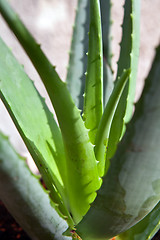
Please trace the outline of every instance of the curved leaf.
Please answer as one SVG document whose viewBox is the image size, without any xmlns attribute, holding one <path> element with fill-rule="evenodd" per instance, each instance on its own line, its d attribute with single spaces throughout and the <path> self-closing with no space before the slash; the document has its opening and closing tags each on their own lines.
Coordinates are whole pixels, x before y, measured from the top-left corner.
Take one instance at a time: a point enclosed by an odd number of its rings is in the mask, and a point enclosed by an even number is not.
<svg viewBox="0 0 160 240">
<path fill-rule="evenodd" d="M 31 173 L 24 159 L 19 156 L 12 148 L 8 140 L 5 136 L 0 133 L 0 197 L 9 211 L 13 215 L 16 220 L 29 235 L 33 239 L 46 240 L 65 240 L 70 239 L 61 235 L 67 227 L 66 221 L 61 218 L 58 214 L 56 210 L 52 207 L 50 201 L 49 196 L 40 183 L 40 180 Z"/>
<path fill-rule="evenodd" d="M 130 71 L 131 70 L 125 70 L 116 85 L 111 95 L 107 104 L 100 123 L 97 133 L 96 137 L 95 146 L 95 155 L 98 162 L 98 165 L 99 175 L 102 177 L 104 174 L 106 167 L 107 166 L 104 166 L 109 164 L 109 162 L 106 162 L 106 155 L 107 151 L 111 151 L 107 149 L 108 147 L 108 142 L 110 137 L 110 133 L 113 119 L 118 105 L 122 95 L 125 88 L 126 83 L 129 77 Z M 116 130 L 118 131 L 119 129 L 119 125 Z"/>
<path fill-rule="evenodd" d="M 67 74 L 66 83 L 67 81 L 67 86 L 69 90 L 76 105 L 79 109 L 83 110 L 83 97 L 85 85 L 85 73 L 87 69 L 87 57 L 86 53 L 88 52 L 88 43 L 89 21 L 89 1 L 87 0 L 79 0 L 78 3 L 76 14 L 75 24 L 73 30 L 73 34 L 70 52 L 70 56 Z"/>
<path fill-rule="evenodd" d="M 139 29 L 140 7 L 140 3 L 130 0 L 125 2 L 125 9 L 123 27 L 123 35 L 121 45 L 121 49 L 120 58 L 118 64 L 118 71 L 117 76 L 120 76 L 126 67 L 131 67 L 131 71 L 128 83 L 124 90 L 116 108 L 116 111 L 110 124 L 110 133 L 107 139 L 105 149 L 105 159 L 104 159 L 106 167 L 105 168 L 104 174 L 108 171 L 109 161 L 113 156 L 116 150 L 121 137 L 124 132 L 126 121 L 126 115 L 129 120 L 133 112 L 133 107 L 134 95 L 136 83 L 136 79 L 138 59 L 139 43 Z M 118 78 L 116 82 L 118 82 Z"/>
<path fill-rule="evenodd" d="M 105 107 L 107 103 L 112 92 L 114 86 L 113 81 L 112 63 L 111 62 L 113 54 L 112 55 L 111 44 L 111 39 L 112 41 L 111 32 L 111 27 L 112 23 L 111 16 L 111 8 L 112 4 L 110 0 L 100 0 L 101 17 L 102 25 L 102 32 L 103 50 L 103 99 L 104 107 Z"/>
<path fill-rule="evenodd" d="M 77 226 L 78 232 L 82 238 L 89 237 L 100 239 L 106 237 L 112 237 L 128 229 L 139 221 L 151 211 L 160 200 L 160 163 L 159 159 L 160 149 L 160 98 L 160 46 L 157 50 L 157 54 L 153 66 L 146 83 L 141 99 L 137 104 L 134 116 L 127 128 L 126 134 L 119 146 L 115 157 L 111 160 L 111 164 L 107 174 L 104 178 L 102 186 L 98 192 L 97 197 L 90 209 L 79 225 Z"/>
<path fill-rule="evenodd" d="M 111 31 L 110 31 L 112 23 L 111 18 L 111 7 L 112 5 L 111 0 L 100 0 L 101 17 L 102 19 L 102 29 L 103 47 L 103 54 L 107 64 L 109 66 L 110 70 L 112 69 L 111 64 L 112 55 L 111 50 Z"/>
<path fill-rule="evenodd" d="M 109 99 L 109 97 L 110 97 L 114 87 L 113 76 L 113 74 L 110 68 L 107 64 L 105 60 L 103 62 L 103 97 L 104 109 Z"/>
<path fill-rule="evenodd" d="M 119 76 L 122 74 L 124 68 L 125 69 L 130 68 L 131 70 L 129 85 L 128 89 L 126 89 L 126 96 L 124 94 L 124 99 L 122 99 L 122 102 L 126 101 L 126 97 L 127 95 L 127 106 L 125 116 L 124 123 L 128 123 L 130 120 L 132 116 L 133 112 L 133 106 L 135 97 L 136 81 L 137 77 L 138 61 L 139 57 L 140 29 L 140 0 L 136 1 L 137 0 L 131 0 L 127 1 L 128 0 L 125 1 L 124 10 L 124 18 L 122 28 L 123 32 L 122 33 L 122 40 L 120 46 L 121 47 L 119 60 L 118 61 L 117 82 Z M 123 103 L 122 103 L 120 107 L 123 108 Z"/>
<path fill-rule="evenodd" d="M 122 95 L 116 110 L 112 123 L 110 133 L 106 155 L 106 166 L 105 173 L 108 168 L 108 164 L 109 160 L 113 157 L 116 151 L 119 142 L 125 131 L 125 126 L 127 122 L 129 122 L 133 114 L 133 107 L 135 95 L 136 81 L 137 69 L 138 65 L 139 47 L 139 36 L 140 14 L 140 0 L 138 4 L 135 0 L 130 1 L 125 1 L 125 9 L 123 27 L 123 35 L 121 45 L 121 51 L 119 60 L 118 65 L 118 70 L 117 77 L 122 71 L 125 66 L 131 66 L 131 72 L 130 76 L 129 81 Z"/>
<path fill-rule="evenodd" d="M 147 216 L 134 226 L 127 231 L 123 233 L 116 237 L 116 240 L 152 240 L 152 239 L 156 233 L 160 228 L 160 201 L 156 206 Z"/>
<path fill-rule="evenodd" d="M 103 108 L 103 62 L 102 41 L 101 24 L 100 9 L 100 5 L 99 0 L 91 0 L 90 3 L 90 20 L 89 39 L 88 62 L 86 77 L 85 91 L 84 96 L 84 110 L 83 117 L 85 124 L 86 128 L 89 129 L 89 133 L 90 141 L 94 144 L 95 140 L 95 136 L 102 116 Z"/>
<path fill-rule="evenodd" d="M 0 96 L 9 113 L 25 143 L 38 167 L 40 172 L 46 182 L 47 186 L 51 191 L 52 199 L 57 199 L 57 203 L 61 205 L 61 209 L 63 212 L 63 214 L 68 214 L 65 209 L 64 205 L 61 201 L 61 199 L 55 191 L 53 184 L 58 190 L 61 194 L 64 200 L 67 201 L 66 194 L 63 181 L 66 180 L 61 178 L 60 172 L 62 172 L 62 176 L 65 177 L 65 157 L 63 144 L 61 135 L 58 127 L 47 107 L 44 101 L 40 96 L 36 90 L 33 84 L 24 72 L 22 68 L 13 56 L 11 52 L 5 45 L 0 38 L 0 47 L 1 51 L 0 58 Z M 52 150 L 54 154 L 50 151 L 49 145 L 52 146 Z M 46 179 L 50 179 L 49 181 Z"/>
<path fill-rule="evenodd" d="M 73 34 L 70 52 L 70 56 L 66 80 L 68 88 L 76 105 L 79 109 L 83 110 L 83 97 L 85 85 L 85 73 L 87 69 L 87 62 L 88 42 L 89 22 L 90 16 L 89 5 L 89 1 L 85 0 L 79 0 L 78 3 L 75 22 L 73 30 Z M 111 69 L 111 56 L 112 58 L 111 49 L 111 44 L 110 27 L 111 23 L 110 16 L 110 9 L 111 7 L 110 0 L 101 0 L 100 3 L 101 7 L 100 7 L 102 19 L 103 49 L 104 56 L 103 73 L 103 79 L 104 105 L 106 105 L 108 99 L 113 88 L 113 75 Z"/>
<path fill-rule="evenodd" d="M 69 208 L 75 222 L 76 223 L 80 221 L 83 215 L 85 215 L 89 208 L 91 202 L 95 199 L 96 195 L 95 191 L 101 186 L 101 180 L 99 179 L 96 161 L 92 144 L 90 142 L 88 132 L 85 127 L 79 111 L 75 105 L 69 93 L 65 83 L 61 81 L 53 66 L 50 63 L 33 38 L 18 17 L 8 5 L 7 1 L 1 0 L 0 3 L 0 11 L 11 29 L 12 30 L 30 58 L 41 78 L 45 86 L 55 110 L 62 134 L 65 151 L 66 163 L 67 167 L 66 168 L 67 180 L 65 184 L 68 198 Z M 70 223 L 72 228 L 74 226 Z"/>
</svg>

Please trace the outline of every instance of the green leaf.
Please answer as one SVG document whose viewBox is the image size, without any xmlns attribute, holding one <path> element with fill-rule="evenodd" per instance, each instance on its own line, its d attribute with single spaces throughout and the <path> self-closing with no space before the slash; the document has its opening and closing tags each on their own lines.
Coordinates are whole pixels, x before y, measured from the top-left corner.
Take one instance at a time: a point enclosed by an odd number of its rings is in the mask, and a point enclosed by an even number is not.
<svg viewBox="0 0 160 240">
<path fill-rule="evenodd" d="M 73 34 L 70 52 L 70 57 L 69 62 L 66 83 L 67 81 L 67 86 L 77 107 L 83 111 L 83 97 L 85 85 L 85 74 L 84 74 L 87 70 L 87 62 L 88 42 L 89 22 L 90 16 L 89 5 L 89 1 L 85 0 L 79 0 L 78 3 L 75 22 L 73 30 Z M 110 0 L 100 0 L 102 21 L 103 47 L 104 58 L 103 71 L 103 82 L 104 104 L 105 106 L 111 93 L 113 88 L 113 75 L 111 69 L 111 56 L 112 58 L 111 49 L 111 44 L 110 27 L 111 23 L 110 18 Z"/>
<path fill-rule="evenodd" d="M 24 159 L 22 158 L 14 151 L 6 137 L 0 133 L 0 198 L 3 202 L 9 211 L 16 220 L 28 234 L 32 239 L 46 240 L 64 240 L 69 239 L 61 235 L 67 227 L 66 221 L 61 218 L 58 214 L 56 210 L 51 205 L 49 196 L 47 192 L 43 189 L 41 184 L 39 178 L 34 176 L 30 171 Z"/>
<path fill-rule="evenodd" d="M 111 18 L 111 8 L 112 4 L 110 0 L 100 0 L 100 5 L 102 24 L 102 32 L 103 50 L 103 101 L 104 107 L 105 107 L 107 103 L 112 92 L 114 86 L 113 81 L 113 77 L 112 64 L 111 62 L 112 58 L 111 41 L 112 40 L 111 33 L 111 27 L 112 23 Z"/>
<path fill-rule="evenodd" d="M 102 43 L 101 22 L 100 11 L 100 7 L 99 0 L 94 0 L 90 1 L 90 19 L 89 40 L 88 63 L 86 77 L 86 81 L 84 97 L 84 110 L 83 117 L 85 124 L 86 128 L 89 129 L 89 134 L 90 140 L 94 145 L 95 139 L 95 137 L 99 123 L 101 119 L 103 110 L 103 84 L 102 86 L 103 80 L 103 60 Z"/>
<path fill-rule="evenodd" d="M 82 238 L 89 237 L 100 239 L 106 237 L 110 238 L 128 229 L 147 215 L 155 206 L 160 200 L 160 163 L 159 159 L 160 149 L 160 104 L 160 83 L 159 79 L 160 73 L 160 47 L 159 47 L 150 73 L 145 85 L 144 91 L 140 100 L 136 105 L 136 110 L 133 118 L 129 125 L 128 125 L 126 133 L 122 141 L 119 145 L 118 150 L 115 156 L 111 161 L 111 164 L 106 176 L 104 177 L 102 187 L 98 192 L 97 197 L 93 204 L 81 223 L 77 227 L 78 233 Z"/>
<path fill-rule="evenodd" d="M 63 201 L 67 202 L 66 193 L 64 187 L 64 182 L 66 178 L 65 160 L 65 156 L 63 144 L 61 135 L 58 126 L 54 120 L 53 116 L 49 111 L 44 101 L 40 96 L 36 90 L 31 80 L 27 76 L 24 72 L 23 68 L 16 60 L 9 49 L 8 49 L 0 38 L 0 48 L 1 52 L 0 57 L 0 96 L 9 113 L 26 145 L 30 152 L 37 166 L 45 181 L 47 186 L 50 190 L 52 199 L 58 203 L 64 215 L 69 213 L 65 209 L 64 204 L 59 196 L 56 192 L 54 186 L 56 187 L 63 197 Z"/>
<path fill-rule="evenodd" d="M 130 71 L 131 70 L 125 70 L 121 77 L 117 83 L 110 97 L 102 117 L 97 133 L 96 137 L 95 146 L 95 155 L 98 162 L 99 175 L 102 176 L 104 175 L 104 171 L 106 167 L 105 165 L 107 164 L 108 166 L 109 162 L 106 162 L 106 156 L 108 144 L 108 141 L 110 137 L 111 128 L 113 119 L 117 108 L 117 106 L 122 95 L 126 84 L 129 77 Z"/>
<path fill-rule="evenodd" d="M 114 87 L 113 76 L 113 74 L 110 67 L 109 66 L 106 62 L 104 58 L 103 63 L 103 101 L 104 105 L 103 103 L 104 107 L 105 107 L 109 99 L 109 97 L 110 97 Z"/>
<path fill-rule="evenodd" d="M 133 107 L 135 96 L 136 82 L 138 63 L 139 56 L 140 30 L 140 0 L 136 1 L 137 0 L 131 0 L 127 1 L 128 0 L 125 1 L 124 10 L 124 18 L 122 28 L 122 40 L 120 46 L 121 47 L 120 56 L 118 62 L 117 81 L 119 76 L 122 74 L 123 69 L 131 68 L 131 71 L 128 90 L 127 88 L 126 91 L 126 95 L 124 93 L 124 99 L 122 99 L 122 102 L 126 101 L 126 97 L 127 95 L 127 104 L 125 116 L 124 123 L 128 123 L 130 120 L 133 114 Z M 123 102 L 120 107 L 123 108 Z"/>
<path fill-rule="evenodd" d="M 152 240 L 152 239 L 156 233 L 160 228 L 160 201 L 156 206 L 147 216 L 134 226 L 127 231 L 123 233 L 116 237 L 116 240 L 132 240 L 136 239 L 137 240 Z"/>
<path fill-rule="evenodd" d="M 102 26 L 103 50 L 103 54 L 106 62 L 108 66 L 112 69 L 111 64 L 112 57 L 111 42 L 112 37 L 111 36 L 111 27 L 112 23 L 111 18 L 111 8 L 112 4 L 110 0 L 100 0 L 100 8 L 101 12 Z"/>
<path fill-rule="evenodd" d="M 87 69 L 87 57 L 86 53 L 88 52 L 88 43 L 89 21 L 89 1 L 87 0 L 79 0 L 78 3 L 76 14 L 75 24 L 73 30 L 73 34 L 70 52 L 70 56 L 68 69 L 66 81 L 67 82 L 67 86 L 77 107 L 82 110 L 83 110 L 83 97 L 85 85 L 85 73 Z"/>
<path fill-rule="evenodd" d="M 109 161 L 114 155 L 118 144 L 121 138 L 124 133 L 126 121 L 126 115 L 129 120 L 133 113 L 133 105 L 134 97 L 136 82 L 136 77 L 138 60 L 139 42 L 139 27 L 138 27 L 140 11 L 138 2 L 133 1 L 125 1 L 125 9 L 123 27 L 123 35 L 121 45 L 121 49 L 120 58 L 118 64 L 118 70 L 117 77 L 123 72 L 124 67 L 131 67 L 131 73 L 128 82 L 118 103 L 117 107 L 110 126 L 110 134 L 106 142 L 105 153 L 105 161 L 106 165 L 104 171 L 104 175 L 107 171 L 109 166 Z M 117 78 L 116 83 L 119 82 Z"/>
<path fill-rule="evenodd" d="M 79 111 L 75 105 L 67 88 L 65 83 L 61 81 L 53 66 L 50 63 L 33 38 L 18 17 L 9 6 L 6 1 L 2 0 L 0 2 L 0 11 L 11 29 L 14 33 L 34 65 L 42 80 L 45 86 L 50 98 L 57 116 L 57 117 L 62 134 L 65 151 L 67 175 L 66 188 L 70 211 L 71 211 L 75 223 L 79 222 L 89 209 L 91 202 L 95 199 L 96 195 L 95 191 L 98 190 L 101 184 L 101 179 L 99 179 L 97 165 L 92 144 L 90 142 L 88 132 L 85 127 Z"/>
<path fill-rule="evenodd" d="M 115 112 L 112 121 L 110 125 L 110 130 L 108 140 L 106 147 L 105 158 L 105 163 L 104 176 L 107 172 L 108 168 L 110 164 L 110 160 L 114 155 L 117 149 L 118 144 L 120 140 L 122 134 L 123 126 L 125 125 L 124 120 L 125 113 L 126 107 L 126 103 L 128 103 L 124 100 L 127 98 L 127 90 L 129 82 L 128 80 L 127 84 L 126 84 L 122 94 L 120 97 L 119 101 L 115 110 Z M 126 97 L 126 98 L 124 97 L 125 95 Z"/>
</svg>

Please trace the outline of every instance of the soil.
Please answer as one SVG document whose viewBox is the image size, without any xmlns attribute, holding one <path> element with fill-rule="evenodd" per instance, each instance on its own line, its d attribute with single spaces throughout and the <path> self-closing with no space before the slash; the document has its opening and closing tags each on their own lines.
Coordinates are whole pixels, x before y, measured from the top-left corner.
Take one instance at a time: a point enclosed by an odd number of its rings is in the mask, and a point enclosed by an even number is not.
<svg viewBox="0 0 160 240">
<path fill-rule="evenodd" d="M 31 240 L 31 239 L 19 225 L 9 213 L 3 204 L 1 200 L 0 201 L 0 240 Z M 154 237 L 152 240 L 160 240 L 160 230 Z"/>
<path fill-rule="evenodd" d="M 152 240 L 160 240 L 160 230 L 159 230 Z"/>
<path fill-rule="evenodd" d="M 23 230 L 9 213 L 3 204 L 1 200 L 0 203 L 0 240 L 31 240 Z"/>
</svg>

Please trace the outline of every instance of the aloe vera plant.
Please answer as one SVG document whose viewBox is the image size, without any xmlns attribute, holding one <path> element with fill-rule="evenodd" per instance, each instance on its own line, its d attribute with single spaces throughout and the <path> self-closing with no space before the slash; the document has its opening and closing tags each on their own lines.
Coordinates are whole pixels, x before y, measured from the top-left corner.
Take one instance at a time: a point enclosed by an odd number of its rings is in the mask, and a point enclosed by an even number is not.
<svg viewBox="0 0 160 240">
<path fill-rule="evenodd" d="M 22 138 L 33 158 L 45 183 L 47 190 L 42 187 L 38 178 L 32 174 L 22 158 L 15 151 L 10 144 L 8 138 L 1 132 L 0 137 L 0 197 L 15 218 L 33 239 L 81 239 L 92 240 L 109 239 L 114 237 L 118 240 L 150 240 L 160 228 L 160 165 L 159 154 L 160 134 L 159 85 L 160 63 L 160 47 L 157 48 L 155 58 L 140 99 L 135 106 L 135 112 L 133 116 L 139 48 L 140 0 L 126 0 L 124 6 L 124 18 L 122 28 L 122 33 L 121 47 L 116 78 L 113 84 L 112 61 L 110 31 L 111 25 L 110 12 L 112 3 L 108 0 L 78 0 L 77 9 L 66 82 L 62 81 L 56 71 L 32 36 L 15 13 L 6 0 L 0 0 L 0 12 L 26 52 L 38 73 L 47 91 L 56 114 L 57 122 L 33 84 L 2 39 L 0 39 L 0 96 Z"/>
</svg>

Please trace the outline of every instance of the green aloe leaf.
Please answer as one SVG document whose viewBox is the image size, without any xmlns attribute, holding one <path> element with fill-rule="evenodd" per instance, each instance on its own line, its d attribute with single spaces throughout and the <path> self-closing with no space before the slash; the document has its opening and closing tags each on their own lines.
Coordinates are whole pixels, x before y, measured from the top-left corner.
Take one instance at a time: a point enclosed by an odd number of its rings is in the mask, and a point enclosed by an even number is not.
<svg viewBox="0 0 160 240">
<path fill-rule="evenodd" d="M 115 114 L 112 123 L 108 145 L 106 156 L 106 164 L 113 157 L 116 151 L 118 143 L 125 131 L 125 124 L 130 121 L 133 114 L 133 107 L 135 95 L 136 83 L 137 69 L 138 65 L 139 47 L 139 42 L 140 42 L 139 38 L 140 14 L 140 0 L 137 2 L 134 0 L 126 1 L 124 7 L 125 9 L 123 25 L 123 35 L 121 45 L 121 49 L 120 56 L 118 64 L 118 70 L 117 77 L 123 71 L 123 67 L 127 66 L 131 68 L 131 72 L 128 84 L 120 100 Z M 107 171 L 107 166 L 105 171 Z"/>
<path fill-rule="evenodd" d="M 19 156 L 13 149 L 10 144 L 7 137 L 0 133 L 0 198 L 3 202 L 7 208 L 17 221 L 28 234 L 30 236 L 35 239 L 44 240 L 44 239 L 51 240 L 62 240 L 69 239 L 61 235 L 66 230 L 67 226 L 66 221 L 61 218 L 58 214 L 56 210 L 51 205 L 49 196 L 48 191 L 44 190 L 40 182 L 39 178 L 34 176 L 29 169 L 24 159 Z"/>
<path fill-rule="evenodd" d="M 112 39 L 111 34 L 111 27 L 112 23 L 111 16 L 111 7 L 112 5 L 110 0 L 100 0 L 101 17 L 102 21 L 102 31 L 103 49 L 103 102 L 105 107 L 107 103 L 112 92 L 114 86 L 113 81 L 112 61 L 112 57 L 111 42 Z"/>
<path fill-rule="evenodd" d="M 103 108 L 103 63 L 102 40 L 101 23 L 100 10 L 100 5 L 99 0 L 94 0 L 90 1 L 90 20 L 89 39 L 88 62 L 86 77 L 85 91 L 84 96 L 84 110 L 83 117 L 85 124 L 86 128 L 89 129 L 89 136 L 92 143 L 94 144 L 96 132 L 100 121 L 102 116 Z"/>
<path fill-rule="evenodd" d="M 90 142 L 88 132 L 85 127 L 79 111 L 75 105 L 67 88 L 65 83 L 61 81 L 53 66 L 50 63 L 41 50 L 39 45 L 35 41 L 18 17 L 13 11 L 8 4 L 7 1 L 1 0 L 0 3 L 0 11 L 2 15 L 30 58 L 41 78 L 45 86 L 55 110 L 62 134 L 65 151 L 67 175 L 66 187 L 67 195 L 69 199 L 69 207 L 75 223 L 79 222 L 89 209 L 91 202 L 95 199 L 96 195 L 95 191 L 101 186 L 101 179 L 99 179 L 97 165 L 92 144 Z"/>
<path fill-rule="evenodd" d="M 73 34 L 70 52 L 70 56 L 67 74 L 66 83 L 67 81 L 67 86 L 69 90 L 76 105 L 79 109 L 83 110 L 83 96 L 85 85 L 85 73 L 87 69 L 87 61 L 88 43 L 89 21 L 89 1 L 87 0 L 79 0 L 77 6 L 75 24 L 73 30 Z"/>
<path fill-rule="evenodd" d="M 0 38 L 0 47 L 1 51 L 0 58 L 0 96 L 9 113 L 25 143 L 31 154 L 35 162 L 47 185 L 51 192 L 51 196 L 57 203 L 62 210 L 63 214 L 67 214 L 64 205 L 61 201 L 61 199 L 54 189 L 53 184 L 58 190 L 62 196 L 64 201 L 67 202 L 66 193 L 64 186 L 64 182 L 66 178 L 65 159 L 64 147 L 63 144 L 61 134 L 52 114 L 49 111 L 44 101 L 40 96 L 36 90 L 31 80 L 27 76 L 24 72 L 23 68 L 16 60 L 9 49 L 8 49 Z"/>
<path fill-rule="evenodd" d="M 75 23 L 73 29 L 73 34 L 70 52 L 70 56 L 66 80 L 68 88 L 76 105 L 79 109 L 83 110 L 83 95 L 85 87 L 85 77 L 86 79 L 85 73 L 87 70 L 87 62 L 88 42 L 89 22 L 90 16 L 89 5 L 89 1 L 85 0 L 79 0 L 77 6 Z M 113 75 L 111 69 L 111 56 L 112 58 L 111 49 L 111 43 L 110 28 L 111 24 L 110 17 L 110 13 L 111 5 L 109 0 L 101 0 L 100 3 L 101 9 L 102 23 L 103 45 L 104 60 L 103 69 L 103 81 L 104 105 L 106 104 L 109 97 L 112 91 L 113 87 Z"/>
<path fill-rule="evenodd" d="M 107 151 L 108 143 L 110 136 L 111 128 L 113 119 L 117 109 L 117 105 L 118 105 L 126 85 L 128 78 L 129 78 L 130 70 L 125 70 L 116 85 L 110 97 L 102 117 L 97 133 L 95 143 L 95 155 L 98 162 L 99 175 L 102 177 L 104 175 L 104 171 L 106 167 L 105 165 L 107 164 L 108 166 L 109 162 L 106 163 L 106 155 Z"/>
<path fill-rule="evenodd" d="M 103 45 L 103 54 L 108 66 L 112 69 L 111 65 L 113 64 L 111 62 L 112 58 L 111 41 L 112 40 L 111 33 L 111 27 L 112 23 L 111 18 L 111 8 L 112 4 L 110 0 L 100 0 L 101 17 L 102 19 L 102 27 Z"/>
<path fill-rule="evenodd" d="M 103 104 L 105 109 L 105 105 L 106 106 L 109 99 L 109 97 L 110 97 L 114 87 L 114 81 L 113 83 L 114 78 L 113 77 L 113 73 L 109 65 L 107 64 L 105 58 L 103 61 Z"/>
<path fill-rule="evenodd" d="M 124 68 L 131 67 L 131 71 L 130 75 L 129 80 L 120 99 L 116 108 L 116 111 L 111 122 L 109 136 L 105 137 L 107 138 L 106 145 L 102 147 L 105 149 L 105 157 L 104 161 L 105 165 L 104 174 L 107 172 L 109 165 L 109 160 L 113 157 L 116 150 L 121 137 L 124 132 L 126 121 L 126 115 L 129 121 L 133 112 L 133 104 L 135 92 L 136 80 L 137 68 L 138 60 L 139 38 L 139 25 L 140 7 L 138 3 L 130 0 L 125 2 L 125 9 L 123 27 L 124 32 L 121 44 L 121 51 L 119 60 L 118 64 L 118 70 L 117 77 L 122 73 Z M 98 160 L 102 162 L 102 156 L 100 156 Z M 116 83 L 119 82 L 117 78 Z"/>
<path fill-rule="evenodd" d="M 126 89 L 126 95 L 124 93 L 124 99 L 122 99 L 122 102 L 126 101 L 126 97 L 127 95 L 127 105 L 124 122 L 127 123 L 129 122 L 132 116 L 133 112 L 133 105 L 135 97 L 136 81 L 139 55 L 140 31 L 140 0 L 136 1 L 137 0 L 132 0 L 126 1 L 128 0 L 125 1 L 124 10 L 124 18 L 122 28 L 122 40 L 120 45 L 121 49 L 119 58 L 118 62 L 117 81 L 119 76 L 122 74 L 124 68 L 125 69 L 130 68 L 131 70 L 129 85 L 128 89 Z M 120 107 L 123 108 L 123 103 L 122 103 Z"/>
<path fill-rule="evenodd" d="M 134 226 L 127 231 L 123 233 L 116 237 L 116 240 L 151 240 L 158 231 L 160 228 L 160 201 L 156 206 L 147 216 Z"/>
<path fill-rule="evenodd" d="M 87 236 L 99 239 L 106 237 L 110 238 L 127 230 L 147 215 L 155 206 L 160 200 L 160 163 L 159 159 L 160 149 L 160 110 L 159 106 L 160 98 L 160 83 L 159 79 L 160 73 L 160 47 L 158 47 L 156 56 L 148 78 L 141 98 L 136 105 L 136 110 L 133 118 L 131 122 L 127 127 L 126 134 L 119 145 L 118 150 L 115 156 L 111 161 L 111 164 L 107 173 L 103 180 L 102 188 L 98 192 L 96 200 L 93 202 L 92 206 L 81 223 L 77 226 L 78 232 L 82 238 Z"/>
</svg>

